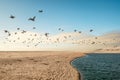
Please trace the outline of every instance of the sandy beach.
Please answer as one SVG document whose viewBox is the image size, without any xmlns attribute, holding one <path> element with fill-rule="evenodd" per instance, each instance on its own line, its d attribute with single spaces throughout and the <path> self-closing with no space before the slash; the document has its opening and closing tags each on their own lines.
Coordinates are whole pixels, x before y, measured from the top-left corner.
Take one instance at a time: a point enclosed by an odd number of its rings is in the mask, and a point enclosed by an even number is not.
<svg viewBox="0 0 120 80">
<path fill-rule="evenodd" d="M 12 52 L 0 52 L 0 80 L 79 80 L 80 75 L 79 74 L 76 69 L 71 66 L 70 63 L 74 58 L 84 56 L 85 54 L 78 52 L 73 52 L 59 51 L 55 52 L 50 51 L 32 52 L 23 52 L 25 51 L 16 52 L 10 51 Z"/>
<path fill-rule="evenodd" d="M 111 80 L 115 79 L 118 80 L 117 78 L 120 74 L 120 67 L 119 69 L 120 63 L 118 63 L 120 58 L 118 55 L 120 54 L 120 0 L 0 0 L 0 8 L 1 12 L 0 17 L 0 80 L 84 80 L 82 79 L 89 80 Z M 115 78 L 111 78 L 112 76 L 119 75 Z M 86 74 L 90 74 L 90 76 L 86 76 Z M 104 75 L 102 79 L 100 75 Z M 92 79 L 96 76 L 97 78 Z M 102 55 L 104 57 L 101 57 L 101 53 Z M 108 57 L 108 53 L 109 55 L 111 57 Z M 100 57 L 98 55 L 99 53 Z M 106 75 L 103 74 L 108 74 Z M 105 77 L 110 77 L 108 78 Z"/>
</svg>

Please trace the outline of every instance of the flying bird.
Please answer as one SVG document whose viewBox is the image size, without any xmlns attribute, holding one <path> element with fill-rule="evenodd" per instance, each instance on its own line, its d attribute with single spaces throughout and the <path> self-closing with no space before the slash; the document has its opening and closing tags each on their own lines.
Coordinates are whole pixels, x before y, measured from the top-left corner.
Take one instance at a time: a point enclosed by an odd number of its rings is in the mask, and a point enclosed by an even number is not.
<svg viewBox="0 0 120 80">
<path fill-rule="evenodd" d="M 45 33 L 45 36 L 48 37 L 49 33 Z"/>
<path fill-rule="evenodd" d="M 23 34 L 27 32 L 27 31 L 24 30 L 20 33 L 24 33 Z"/>
<path fill-rule="evenodd" d="M 33 27 L 33 29 L 36 29 L 36 27 Z"/>
<path fill-rule="evenodd" d="M 17 28 L 17 30 L 20 30 L 20 28 Z"/>
<path fill-rule="evenodd" d="M 32 19 L 31 17 L 27 20 L 35 21 L 36 16 L 35 15 Z"/>
<path fill-rule="evenodd" d="M 61 28 L 57 29 L 60 30 L 61 30 Z"/>
<path fill-rule="evenodd" d="M 79 33 L 82 33 L 80 30 Z"/>
<path fill-rule="evenodd" d="M 94 30 L 90 29 L 90 33 L 91 32 Z"/>
<path fill-rule="evenodd" d="M 42 10 L 37 11 L 40 13 L 41 13 L 44 11 Z"/>
<path fill-rule="evenodd" d="M 6 33 L 8 33 L 8 31 L 6 30 L 3 31 Z"/>
<path fill-rule="evenodd" d="M 77 32 L 76 28 L 74 31 L 75 32 Z"/>
<path fill-rule="evenodd" d="M 15 36 L 17 33 L 18 32 L 15 32 Z"/>
<path fill-rule="evenodd" d="M 12 15 L 11 14 L 10 18 L 13 19 L 16 17 Z"/>
<path fill-rule="evenodd" d="M 9 36 L 11 36 L 10 32 L 8 35 Z"/>
<path fill-rule="evenodd" d="M 8 33 L 8 36 L 11 36 L 10 32 L 6 30 L 3 31 L 6 33 Z"/>
<path fill-rule="evenodd" d="M 62 28 L 62 33 L 64 31 Z"/>
</svg>

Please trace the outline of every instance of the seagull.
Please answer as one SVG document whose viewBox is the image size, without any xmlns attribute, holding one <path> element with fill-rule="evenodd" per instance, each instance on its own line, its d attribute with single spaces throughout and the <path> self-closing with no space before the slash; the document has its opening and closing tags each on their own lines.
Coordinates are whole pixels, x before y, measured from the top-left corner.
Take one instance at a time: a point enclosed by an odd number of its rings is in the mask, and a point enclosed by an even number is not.
<svg viewBox="0 0 120 80">
<path fill-rule="evenodd" d="M 11 36 L 10 32 L 8 35 L 9 36 Z"/>
<path fill-rule="evenodd" d="M 62 28 L 62 33 L 64 31 Z"/>
<path fill-rule="evenodd" d="M 11 14 L 10 18 L 13 19 L 16 17 L 12 15 Z"/>
<path fill-rule="evenodd" d="M 24 30 L 20 33 L 24 33 L 23 34 L 27 32 Z"/>
<path fill-rule="evenodd" d="M 45 36 L 48 37 L 48 34 L 50 33 L 45 33 Z"/>
<path fill-rule="evenodd" d="M 36 29 L 36 27 L 33 27 L 33 29 Z"/>
<path fill-rule="evenodd" d="M 20 30 L 20 28 L 17 28 L 17 30 Z"/>
<path fill-rule="evenodd" d="M 3 31 L 6 33 L 8 33 L 8 31 L 6 30 Z"/>
<path fill-rule="evenodd" d="M 36 16 L 32 17 L 34 18 L 30 18 L 27 20 L 35 21 Z"/>
<path fill-rule="evenodd" d="M 82 33 L 80 30 L 79 33 Z"/>
<path fill-rule="evenodd" d="M 90 29 L 90 33 L 91 32 L 94 30 Z"/>
<path fill-rule="evenodd" d="M 6 33 L 8 33 L 8 36 L 11 36 L 10 32 L 6 30 L 3 31 Z"/>
<path fill-rule="evenodd" d="M 57 29 L 60 30 L 61 30 L 61 28 Z"/>
<path fill-rule="evenodd" d="M 41 13 L 44 11 L 42 10 L 37 11 L 40 13 Z"/>
<path fill-rule="evenodd" d="M 76 28 L 74 31 L 75 32 L 77 32 Z"/>
<path fill-rule="evenodd" d="M 15 36 L 17 33 L 18 32 L 15 32 Z"/>
</svg>

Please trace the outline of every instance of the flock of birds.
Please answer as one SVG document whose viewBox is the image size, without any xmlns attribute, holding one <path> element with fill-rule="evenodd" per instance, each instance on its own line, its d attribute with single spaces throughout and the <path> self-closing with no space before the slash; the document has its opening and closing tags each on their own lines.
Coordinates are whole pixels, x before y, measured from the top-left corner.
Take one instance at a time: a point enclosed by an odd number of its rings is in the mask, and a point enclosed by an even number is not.
<svg viewBox="0 0 120 80">
<path fill-rule="evenodd" d="M 46 43 L 44 42 L 48 43 L 52 43 L 50 44 L 57 43 L 61 43 L 68 42 L 66 41 L 71 39 L 72 40 L 72 44 L 88 44 L 89 43 L 93 45 L 94 44 L 101 44 L 106 45 L 105 43 L 99 42 L 101 41 L 96 42 L 98 38 L 98 37 L 93 38 L 96 40 L 93 41 L 89 39 L 88 41 L 86 40 L 78 40 L 78 41 L 72 38 L 72 35 L 65 35 L 61 37 L 55 37 L 57 38 L 53 40 L 51 36 L 48 35 L 51 33 L 47 33 L 49 32 L 42 34 L 44 35 L 39 34 L 41 35 L 34 33 L 30 33 L 29 35 L 30 37 L 25 39 L 22 41 L 20 36 L 17 37 L 18 38 L 14 40 L 10 40 L 11 35 L 12 37 L 16 37 L 14 36 L 21 34 L 24 35 L 28 35 L 29 31 L 23 30 L 20 28 L 15 29 L 18 30 L 16 32 L 12 33 L 8 30 L 4 30 L 5 34 L 7 34 L 7 37 L 5 38 L 7 42 L 6 42 L 4 42 L 5 45 L 8 41 L 10 44 L 11 42 L 16 43 L 14 42 L 20 41 L 28 47 L 30 47 L 30 43 L 31 45 L 33 42 L 35 47 L 39 45 L 41 43 Z M 36 17 L 37 16 L 34 16 L 27 19 L 30 21 L 35 21 Z M 75 30 L 72 31 L 75 33 L 81 34 L 82 32 L 83 31 L 79 31 L 75 29 Z M 10 15 L 11 20 L 12 19 L 15 19 L 16 17 L 12 15 Z M 58 28 L 58 31 L 60 31 L 64 32 L 64 29 L 60 28 Z M 40 10 L 37 12 L 42 13 L 43 13 L 43 10 Z M 89 32 L 93 32 L 93 29 L 90 29 Z M 36 27 L 31 28 L 34 29 L 36 29 Z M 44 40 L 43 38 L 44 36 Z"/>
</svg>

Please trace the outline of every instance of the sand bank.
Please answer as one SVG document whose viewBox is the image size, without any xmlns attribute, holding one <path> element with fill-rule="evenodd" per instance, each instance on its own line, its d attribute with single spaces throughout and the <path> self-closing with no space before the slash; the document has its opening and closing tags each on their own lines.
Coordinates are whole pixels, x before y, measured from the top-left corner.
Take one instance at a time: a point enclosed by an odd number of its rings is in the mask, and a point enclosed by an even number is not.
<svg viewBox="0 0 120 80">
<path fill-rule="evenodd" d="M 111 48 L 103 49 L 99 49 L 93 52 L 96 53 L 120 53 L 120 47 L 118 48 Z"/>
<path fill-rule="evenodd" d="M 45 52 L 24 52 L 14 52 L 10 51 L 12 52 L 0 52 L 0 80 L 79 80 L 79 74 L 76 69 L 73 68 L 70 64 L 71 60 L 72 60 L 77 57 L 83 56 L 86 54 L 75 52 L 63 52 L 65 51 L 57 52 L 53 52 L 49 51 Z"/>
</svg>

